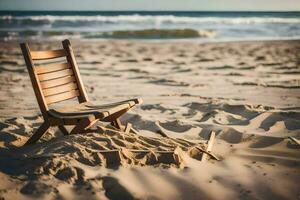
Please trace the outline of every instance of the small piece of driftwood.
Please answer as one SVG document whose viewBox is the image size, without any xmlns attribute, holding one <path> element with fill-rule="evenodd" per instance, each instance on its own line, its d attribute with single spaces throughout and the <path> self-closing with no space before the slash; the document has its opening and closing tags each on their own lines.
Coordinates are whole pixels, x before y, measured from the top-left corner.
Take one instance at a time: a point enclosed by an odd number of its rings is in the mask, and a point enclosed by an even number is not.
<svg viewBox="0 0 300 200">
<path fill-rule="evenodd" d="M 300 146 L 300 140 L 299 140 L 295 138 L 290 136 L 291 137 L 287 137 L 298 145 Z"/>
<path fill-rule="evenodd" d="M 125 127 L 124 133 L 125 132 L 127 135 L 129 133 L 132 127 L 132 124 L 131 123 L 127 123 Z"/>
<path fill-rule="evenodd" d="M 207 147 L 206 151 L 210 153 L 212 150 L 213 145 L 215 137 L 215 132 L 213 131 L 212 130 L 207 144 Z M 209 154 L 203 154 L 201 159 L 202 163 L 203 161 L 207 160 L 207 155 Z"/>
<path fill-rule="evenodd" d="M 214 159 L 220 161 L 220 159 L 218 157 L 211 153 L 213 144 L 214 142 L 215 134 L 216 133 L 212 131 L 210 135 L 210 137 L 207 144 L 208 145 L 206 150 L 204 150 L 198 147 L 195 147 L 199 150 L 203 152 L 203 154 L 201 158 L 201 161 L 203 161 L 207 160 L 207 156 L 209 156 Z M 159 134 L 160 134 L 164 137 L 171 138 L 169 139 L 174 139 L 176 138 L 172 138 L 169 134 L 167 134 L 164 128 L 160 126 L 161 125 L 157 122 L 155 122 L 156 125 L 159 129 Z M 180 140 L 196 145 L 197 144 L 190 141 L 180 138 Z"/>
</svg>

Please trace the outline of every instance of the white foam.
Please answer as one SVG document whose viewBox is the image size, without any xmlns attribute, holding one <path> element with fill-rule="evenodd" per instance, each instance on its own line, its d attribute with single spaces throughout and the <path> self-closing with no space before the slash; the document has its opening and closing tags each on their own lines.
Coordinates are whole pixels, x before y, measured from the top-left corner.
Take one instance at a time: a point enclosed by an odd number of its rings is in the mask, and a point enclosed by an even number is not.
<svg viewBox="0 0 300 200">
<path fill-rule="evenodd" d="M 300 18 L 294 17 L 188 17 L 169 15 L 152 16 L 150 15 L 139 15 L 129 15 L 107 16 L 98 15 L 94 16 L 57 16 L 51 15 L 29 16 L 12 16 L 10 15 L 0 16 L 0 19 L 5 20 L 22 20 L 45 21 L 51 22 L 60 21 L 67 21 L 74 22 L 72 21 L 85 22 L 91 22 L 116 23 L 148 23 L 152 24 L 171 23 L 183 23 L 202 24 L 206 23 L 227 24 L 252 24 L 275 23 L 279 23 L 300 24 Z"/>
</svg>

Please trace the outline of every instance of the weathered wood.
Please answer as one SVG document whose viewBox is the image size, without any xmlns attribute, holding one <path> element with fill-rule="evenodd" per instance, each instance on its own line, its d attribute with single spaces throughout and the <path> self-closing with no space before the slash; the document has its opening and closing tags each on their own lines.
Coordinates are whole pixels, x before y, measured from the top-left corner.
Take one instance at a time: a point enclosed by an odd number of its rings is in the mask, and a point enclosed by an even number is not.
<svg viewBox="0 0 300 200">
<path fill-rule="evenodd" d="M 130 133 L 132 126 L 132 124 L 131 123 L 127 123 L 125 127 L 124 131 L 126 134 Z"/>
<path fill-rule="evenodd" d="M 49 116 L 49 110 L 48 112 L 48 117 L 46 118 L 49 122 L 50 126 L 55 126 L 64 125 L 65 124 L 63 120 L 63 119 L 56 118 L 51 116 Z"/>
<path fill-rule="evenodd" d="M 62 125 L 60 125 L 58 126 L 59 130 L 64 134 L 62 135 L 69 135 L 69 133 L 67 129 Z"/>
<path fill-rule="evenodd" d="M 69 77 L 64 77 L 57 79 L 46 81 L 41 82 L 40 84 L 43 90 L 44 89 L 45 89 L 58 86 L 63 85 L 69 83 L 75 82 L 76 80 L 74 76 L 67 76 Z"/>
<path fill-rule="evenodd" d="M 164 128 L 160 125 L 158 121 L 156 121 L 155 124 L 159 129 L 158 133 L 162 136 L 165 137 L 171 138 L 171 136 L 167 134 Z"/>
<path fill-rule="evenodd" d="M 48 131 L 50 127 L 49 123 L 45 122 L 38 128 L 38 129 L 28 140 L 25 144 L 26 145 L 32 144 L 36 142 Z"/>
<path fill-rule="evenodd" d="M 58 94 L 70 91 L 77 89 L 77 84 L 73 82 L 63 85 L 61 85 L 59 86 L 46 89 L 43 90 L 43 93 L 45 97 Z"/>
<path fill-rule="evenodd" d="M 70 120 L 74 119 L 78 119 L 78 120 L 82 119 L 87 118 L 90 116 L 95 116 L 102 121 L 104 114 L 105 113 L 95 111 L 77 112 L 57 112 L 56 110 L 50 109 L 49 112 L 50 115 L 56 118 L 70 121 Z"/>
<path fill-rule="evenodd" d="M 89 117 L 84 119 L 81 119 L 71 131 L 70 134 L 74 134 L 83 133 L 94 124 L 99 120 L 92 116 Z"/>
<path fill-rule="evenodd" d="M 114 109 L 109 109 L 107 113 L 108 116 L 103 119 L 102 121 L 109 122 L 111 122 L 118 118 L 128 111 L 130 107 L 126 106 L 126 104 L 122 105 L 119 105 L 114 107 Z"/>
<path fill-rule="evenodd" d="M 33 60 L 42 60 L 51 59 L 67 56 L 67 52 L 63 49 L 60 49 L 56 50 L 40 51 L 31 51 L 30 53 Z"/>
<path fill-rule="evenodd" d="M 57 63 L 53 64 L 43 65 L 36 66 L 34 70 L 35 70 L 35 71 L 39 76 L 39 74 L 43 74 L 52 72 L 56 71 L 60 71 L 62 70 L 71 68 L 69 64 L 67 63 Z"/>
<path fill-rule="evenodd" d="M 46 101 L 48 105 L 59 102 L 70 99 L 74 98 L 79 96 L 79 91 L 77 90 L 73 90 L 71 91 L 55 95 L 49 96 L 46 97 Z"/>
<path fill-rule="evenodd" d="M 207 147 L 206 151 L 210 153 L 212 150 L 213 145 L 215 137 L 215 132 L 213 131 L 212 130 L 207 144 Z M 201 161 L 203 161 L 207 160 L 207 154 L 204 153 L 201 158 Z"/>
<path fill-rule="evenodd" d="M 80 94 L 80 95 L 78 98 L 79 102 L 81 103 L 89 101 L 88 98 L 86 91 L 84 87 L 83 82 L 80 75 L 76 60 L 69 40 L 65 40 L 62 42 L 63 46 L 63 47 L 67 53 L 67 59 L 70 64 L 71 65 L 74 72 L 75 77 L 77 82 Z"/>
<path fill-rule="evenodd" d="M 295 138 L 290 136 L 289 139 L 290 139 L 298 145 L 300 146 L 300 140 L 299 140 Z"/>
<path fill-rule="evenodd" d="M 28 43 L 21 43 L 20 45 L 24 58 L 27 68 L 30 78 L 33 88 L 34 92 L 38 102 L 38 104 L 42 113 L 43 117 L 46 118 L 48 114 L 47 115 L 48 107 L 46 101 L 43 95 L 42 94 L 42 89 L 36 73 L 34 71 L 34 65 L 31 57 L 30 50 L 27 44 Z"/>
<path fill-rule="evenodd" d="M 114 121 L 113 120 L 111 124 L 116 128 L 122 131 L 124 130 L 124 126 L 122 124 L 120 119 L 118 118 L 117 117 Z"/>
<path fill-rule="evenodd" d="M 64 69 L 66 70 L 59 71 L 43 74 L 38 75 L 39 80 L 41 81 L 45 81 L 55 79 L 62 78 L 60 77 L 72 76 L 73 74 L 73 70 L 71 69 Z"/>
<path fill-rule="evenodd" d="M 86 130 L 90 128 L 100 120 L 98 119 L 96 119 L 94 115 L 94 119 L 91 119 L 91 116 L 90 118 L 91 122 L 90 123 L 86 128 L 85 126 L 85 130 Z"/>
<path fill-rule="evenodd" d="M 139 133 L 135 128 L 131 127 L 131 131 L 135 134 L 139 134 Z"/>
<path fill-rule="evenodd" d="M 218 161 L 222 160 L 221 159 L 217 157 L 217 156 L 212 153 L 202 149 L 203 148 L 195 147 L 196 148 L 200 151 L 203 152 L 203 153 L 208 155 L 212 158 Z"/>
</svg>

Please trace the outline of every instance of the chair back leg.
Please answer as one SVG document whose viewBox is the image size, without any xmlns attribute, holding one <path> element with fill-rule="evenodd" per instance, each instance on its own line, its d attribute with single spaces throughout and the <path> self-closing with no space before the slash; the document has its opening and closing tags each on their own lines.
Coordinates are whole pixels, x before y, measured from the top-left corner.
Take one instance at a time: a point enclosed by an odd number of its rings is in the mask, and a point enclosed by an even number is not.
<svg viewBox="0 0 300 200">
<path fill-rule="evenodd" d="M 60 125 L 58 126 L 59 130 L 64 134 L 62 135 L 69 135 L 69 133 L 67 129 L 62 125 Z"/>
<path fill-rule="evenodd" d="M 85 118 L 80 120 L 71 131 L 70 134 L 73 134 L 84 133 L 99 120 L 94 117 L 89 117 L 91 118 Z"/>
</svg>

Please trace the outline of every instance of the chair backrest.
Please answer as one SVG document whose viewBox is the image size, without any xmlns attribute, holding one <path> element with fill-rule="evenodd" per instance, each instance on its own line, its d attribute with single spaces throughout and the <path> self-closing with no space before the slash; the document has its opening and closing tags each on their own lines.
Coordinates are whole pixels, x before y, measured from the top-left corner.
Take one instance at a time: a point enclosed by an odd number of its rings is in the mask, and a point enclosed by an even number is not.
<svg viewBox="0 0 300 200">
<path fill-rule="evenodd" d="M 80 103 L 88 101 L 88 98 L 84 87 L 81 78 L 72 48 L 69 40 L 63 40 L 62 43 L 63 49 L 44 51 L 31 51 L 27 43 L 21 43 L 20 45 L 25 61 L 30 77 L 37 100 L 43 116 L 47 116 L 47 111 L 49 110 L 48 105 L 71 99 L 77 97 Z M 38 65 L 34 62 L 41 60 L 50 60 L 57 58 L 65 58 L 64 63 L 55 63 L 42 65 Z"/>
</svg>

